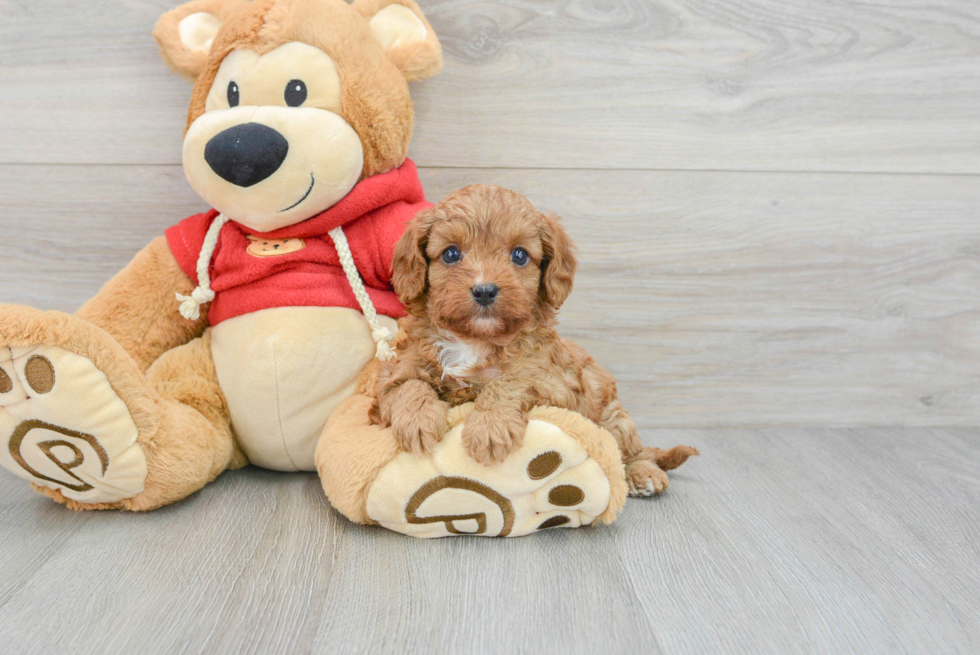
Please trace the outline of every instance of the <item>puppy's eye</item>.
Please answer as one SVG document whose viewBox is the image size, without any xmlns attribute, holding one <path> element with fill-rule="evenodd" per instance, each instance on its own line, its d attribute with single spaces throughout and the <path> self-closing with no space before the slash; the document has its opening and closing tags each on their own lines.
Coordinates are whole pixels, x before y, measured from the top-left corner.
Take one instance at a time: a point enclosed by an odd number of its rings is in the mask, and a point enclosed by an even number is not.
<svg viewBox="0 0 980 655">
<path fill-rule="evenodd" d="M 240 94 L 239 87 L 236 82 L 232 81 L 228 83 L 227 94 L 227 99 L 230 107 L 237 107 L 240 102 Z"/>
<path fill-rule="evenodd" d="M 523 266 L 527 264 L 529 260 L 529 256 L 526 250 L 522 248 L 518 247 L 514 248 L 511 254 L 511 260 L 515 265 L 519 266 Z"/>
<path fill-rule="evenodd" d="M 441 257 L 443 262 L 446 264 L 453 264 L 461 260 L 461 252 L 457 246 L 450 246 L 444 250 Z"/>
<path fill-rule="evenodd" d="M 287 84 L 284 95 L 285 100 L 287 105 L 291 107 L 297 107 L 303 104 L 307 98 L 308 93 L 305 83 L 300 80 L 294 79 Z"/>
</svg>

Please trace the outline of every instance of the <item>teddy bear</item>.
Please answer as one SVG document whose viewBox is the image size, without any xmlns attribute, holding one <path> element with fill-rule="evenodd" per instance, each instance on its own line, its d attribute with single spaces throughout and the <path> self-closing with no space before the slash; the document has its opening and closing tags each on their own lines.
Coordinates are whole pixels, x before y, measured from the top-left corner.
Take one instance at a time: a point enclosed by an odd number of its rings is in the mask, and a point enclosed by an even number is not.
<svg viewBox="0 0 980 655">
<path fill-rule="evenodd" d="M 410 0 L 192 0 L 161 16 L 154 33 L 166 62 L 194 81 L 183 144 L 183 166 L 189 184 L 213 209 L 180 221 L 154 240 L 73 315 L 0 304 L 0 464 L 45 495 L 73 509 L 151 510 L 188 497 L 225 471 L 249 465 L 284 471 L 318 471 L 329 501 L 349 519 L 424 537 L 469 534 L 515 536 L 557 526 L 572 527 L 614 519 L 627 496 L 623 469 L 613 437 L 581 416 L 558 408 L 535 408 L 522 447 L 497 466 L 487 467 L 466 458 L 458 435 L 472 407 L 453 408 L 446 436 L 426 458 L 400 451 L 388 428 L 371 424 L 359 374 L 373 358 L 388 358 L 404 310 L 390 284 L 393 250 L 409 219 L 428 206 L 414 163 L 407 156 L 414 118 L 408 83 L 437 74 L 442 64 L 439 40 L 417 4 Z"/>
</svg>

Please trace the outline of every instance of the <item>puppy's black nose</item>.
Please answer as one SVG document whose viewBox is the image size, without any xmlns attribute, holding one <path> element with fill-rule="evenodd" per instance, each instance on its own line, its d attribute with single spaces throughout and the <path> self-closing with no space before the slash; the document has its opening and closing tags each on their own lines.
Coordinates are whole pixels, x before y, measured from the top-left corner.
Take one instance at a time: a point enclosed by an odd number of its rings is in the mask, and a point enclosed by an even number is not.
<svg viewBox="0 0 980 655">
<path fill-rule="evenodd" d="M 288 142 L 279 132 L 267 126 L 257 123 L 245 123 L 228 128 L 210 139 L 205 148 L 204 158 L 216 174 L 230 183 L 243 187 L 249 187 L 268 178 L 278 170 L 288 154 Z"/>
<path fill-rule="evenodd" d="M 494 303 L 497 297 L 499 290 L 498 286 L 493 284 L 480 284 L 472 287 L 471 289 L 471 293 L 476 302 L 481 306 L 486 307 Z"/>
</svg>

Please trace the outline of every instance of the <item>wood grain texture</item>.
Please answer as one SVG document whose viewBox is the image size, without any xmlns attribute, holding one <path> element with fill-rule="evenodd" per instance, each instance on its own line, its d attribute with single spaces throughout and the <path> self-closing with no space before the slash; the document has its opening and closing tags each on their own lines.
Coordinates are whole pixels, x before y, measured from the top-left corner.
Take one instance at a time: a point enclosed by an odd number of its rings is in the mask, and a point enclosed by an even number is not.
<svg viewBox="0 0 980 655">
<path fill-rule="evenodd" d="M 422 179 L 432 200 L 471 182 L 498 183 L 524 193 L 540 208 L 560 213 L 581 250 L 582 263 L 574 291 L 561 316 L 563 333 L 579 342 L 616 375 L 626 407 L 643 417 L 641 429 L 671 426 L 796 425 L 977 425 L 980 418 L 980 215 L 980 185 L 974 177 L 653 172 L 422 169 Z M 183 216 L 206 209 L 187 187 L 179 167 L 0 167 L 1 242 L 20 244 L 0 259 L 0 297 L 2 301 L 73 311 L 152 238 Z"/>
<path fill-rule="evenodd" d="M 0 475 L 0 517 L 6 533 L 0 544 L 0 637 L 9 653 L 54 653 L 70 643 L 72 652 L 127 653 L 219 652 L 442 653 L 608 653 L 808 652 L 967 653 L 980 647 L 977 599 L 980 595 L 980 481 L 975 464 L 980 456 L 980 431 L 963 429 L 862 429 L 663 430 L 655 443 L 689 442 L 701 446 L 703 454 L 675 473 L 671 489 L 661 499 L 629 500 L 620 521 L 608 528 L 556 531 L 508 541 L 470 538 L 422 541 L 348 523 L 328 507 L 314 476 L 245 469 L 228 475 L 184 502 L 150 514 L 72 513 L 34 494 L 19 479 Z"/>
<path fill-rule="evenodd" d="M 866 171 L 980 173 L 980 4 L 948 0 L 831 1 L 711 0 L 426 0 L 422 3 L 445 48 L 446 66 L 442 74 L 413 88 L 419 116 L 412 155 L 426 166 L 491 167 Z M 190 84 L 169 72 L 158 56 L 150 32 L 159 14 L 178 3 L 164 0 L 4 1 L 0 7 L 0 163 L 177 164 Z"/>
</svg>

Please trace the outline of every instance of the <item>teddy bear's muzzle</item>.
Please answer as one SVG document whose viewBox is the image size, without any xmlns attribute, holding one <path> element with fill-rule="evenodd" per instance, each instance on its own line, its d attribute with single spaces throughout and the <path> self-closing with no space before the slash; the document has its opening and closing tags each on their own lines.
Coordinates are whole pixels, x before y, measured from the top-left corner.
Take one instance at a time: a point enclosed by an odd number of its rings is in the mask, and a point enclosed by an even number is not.
<svg viewBox="0 0 980 655">
<path fill-rule="evenodd" d="M 346 195 L 357 182 L 363 166 L 364 152 L 358 134 L 340 115 L 319 108 L 268 106 L 240 106 L 206 112 L 193 122 L 184 139 L 183 158 L 185 174 L 193 189 L 216 210 L 253 231 L 265 233 L 306 220 L 330 207 Z"/>
<path fill-rule="evenodd" d="M 241 187 L 250 187 L 270 177 L 280 168 L 289 151 L 288 141 L 275 129 L 259 123 L 249 122 L 227 128 L 210 139 L 205 147 L 204 158 L 213 171 L 224 180 Z"/>
</svg>

